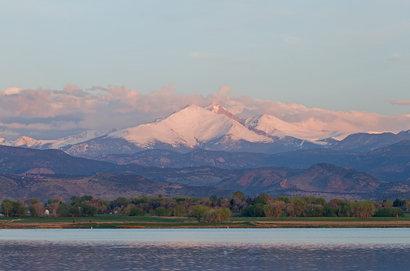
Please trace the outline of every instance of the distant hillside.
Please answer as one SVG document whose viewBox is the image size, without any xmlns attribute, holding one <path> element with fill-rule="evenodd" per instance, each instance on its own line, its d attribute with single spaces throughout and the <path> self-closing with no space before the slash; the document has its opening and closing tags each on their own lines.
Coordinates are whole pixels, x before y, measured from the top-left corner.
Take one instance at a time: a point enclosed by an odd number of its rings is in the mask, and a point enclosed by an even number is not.
<svg viewBox="0 0 410 271">
<path fill-rule="evenodd" d="M 296 168 L 306 168 L 318 163 L 331 163 L 343 167 L 352 168 L 358 170 L 367 172 L 385 181 L 396 182 L 410 181 L 410 140 L 403 140 L 403 141 L 364 153 L 359 153 L 348 151 L 332 150 L 328 149 L 304 150 L 273 155 L 269 159 L 272 165 Z"/>
<path fill-rule="evenodd" d="M 247 194 L 252 195 L 263 193 L 268 193 L 274 195 L 314 195 L 329 198 L 337 197 L 358 198 L 383 198 L 385 194 L 393 189 L 402 189 L 398 193 L 409 193 L 410 187 L 393 186 L 387 191 L 381 189 L 385 185 L 370 175 L 325 164 L 320 164 L 305 170 L 294 170 L 283 168 L 271 168 L 232 170 L 227 170 L 212 168 L 195 168 L 172 170 L 153 169 L 142 172 L 143 176 L 132 174 L 112 174 L 108 173 L 79 177 L 66 177 L 35 175 L 0 175 L 0 198 L 16 198 L 25 199 L 34 197 L 43 199 L 60 197 L 65 198 L 77 195 L 91 195 L 104 198 L 114 198 L 119 196 L 148 195 L 193 195 L 197 196 L 228 195 L 235 191 L 242 191 Z"/>
<path fill-rule="evenodd" d="M 306 169 L 294 169 L 274 167 L 270 167 L 247 169 L 220 169 L 207 167 L 195 168 L 169 169 L 161 169 L 145 171 L 142 174 L 148 178 L 177 183 L 201 186 L 210 186 L 221 190 L 240 191 L 250 194 L 256 194 L 264 192 L 277 195 L 288 194 L 320 195 L 328 197 L 375 197 L 383 195 L 383 191 L 379 189 L 383 183 L 374 177 L 365 173 L 328 164 L 318 164 Z"/>
<path fill-rule="evenodd" d="M 161 167 L 143 167 L 141 162 L 128 164 L 118 165 L 112 163 L 73 157 L 61 151 L 55 150 L 39 150 L 0 146 L 0 170 L 2 195 L 20 197 L 66 196 L 89 193 L 107 197 L 132 194 L 203 195 L 230 193 L 239 190 L 249 194 L 256 194 L 264 192 L 277 195 L 284 194 L 320 195 L 327 197 L 351 197 L 355 198 L 382 197 L 386 195 L 401 195 L 409 192 L 409 162 L 410 141 L 403 141 L 365 154 L 350 153 L 330 150 L 317 150 L 292 152 L 275 156 L 241 153 L 236 156 L 231 153 L 221 152 L 197 151 L 185 154 L 170 152 L 147 151 L 144 155 L 132 159 L 144 159 L 145 166 L 154 164 Z M 180 168 L 171 168 L 170 165 L 180 165 Z M 300 167 L 291 169 L 288 165 Z M 163 158 L 169 156 L 169 161 Z M 274 167 L 268 164 L 277 164 Z"/>
<path fill-rule="evenodd" d="M 40 150 L 25 148 L 2 146 L 0 146 L 0 174 L 19 174 L 23 173 L 40 174 L 80 175 L 90 175 L 102 172 L 116 172 L 119 170 L 118 166 L 111 163 L 86 159 L 83 158 L 73 157 L 60 150 Z"/>
<path fill-rule="evenodd" d="M 340 141 L 332 141 L 330 145 L 331 148 L 336 150 L 351 151 L 362 152 L 366 152 L 397 143 L 404 140 L 410 140 L 410 131 L 403 131 L 397 134 L 393 133 L 384 133 L 376 134 L 364 133 L 360 133 L 352 134 Z"/>
<path fill-rule="evenodd" d="M 36 198 L 44 200 L 55 198 L 69 198 L 73 196 L 90 195 L 101 198 L 110 199 L 120 197 L 131 197 L 137 195 L 183 195 L 202 196 L 227 194 L 226 192 L 217 190 L 210 187 L 191 187 L 187 185 L 153 181 L 137 175 L 131 174 L 98 174 L 90 177 L 68 177 L 64 178 L 53 176 L 47 176 L 31 175 L 27 176 L 17 175 L 0 175 L 0 199 L 8 198 L 19 199 L 25 199 Z"/>
<path fill-rule="evenodd" d="M 377 192 L 381 182 L 372 176 L 365 173 L 347 169 L 328 164 L 317 164 L 307 169 L 301 170 L 294 170 L 282 168 L 273 168 L 253 169 L 245 170 L 238 177 L 226 179 L 216 187 L 225 188 L 229 188 L 236 190 L 241 190 L 256 194 L 264 192 L 272 194 L 300 194 L 313 195 L 355 197 L 359 197 L 368 196 Z"/>
<path fill-rule="evenodd" d="M 156 149 L 152 150 L 147 150 L 131 154 L 116 154 L 100 156 L 99 159 L 106 161 L 123 165 L 128 164 L 133 164 L 148 167 L 171 168 L 204 167 L 233 168 L 240 168 L 261 167 L 270 165 L 269 160 L 270 155 L 259 153 L 228 152 L 220 151 L 211 151 L 199 149 L 194 151 L 181 153 L 169 150 L 161 150 Z"/>
</svg>

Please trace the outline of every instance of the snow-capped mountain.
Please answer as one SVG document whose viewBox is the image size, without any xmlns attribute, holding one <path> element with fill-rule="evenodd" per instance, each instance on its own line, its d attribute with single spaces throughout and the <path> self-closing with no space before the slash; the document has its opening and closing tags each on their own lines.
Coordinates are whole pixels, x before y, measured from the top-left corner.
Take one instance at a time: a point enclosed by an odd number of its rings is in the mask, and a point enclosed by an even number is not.
<svg viewBox="0 0 410 271">
<path fill-rule="evenodd" d="M 301 122 L 288 122 L 281 119 L 273 115 L 263 114 L 264 115 L 249 118 L 245 120 L 245 124 L 249 129 L 261 132 L 266 135 L 273 137 L 275 136 L 280 137 L 289 136 L 310 141 L 315 142 L 320 139 L 341 136 L 337 131 L 331 131 L 326 129 L 324 124 L 319 121 L 312 119 Z"/>
<path fill-rule="evenodd" d="M 253 131 L 242 124 L 236 116 L 223 108 L 217 105 L 206 108 L 194 105 L 190 105 L 180 110 L 161 120 L 113 132 L 101 137 L 78 144 L 75 144 L 65 149 L 68 153 L 79 156 L 92 157 L 97 157 L 109 154 L 131 154 L 144 149 L 158 149 L 191 150 L 197 148 L 211 150 L 218 150 L 273 153 L 311 147 L 315 144 L 291 137 L 284 136 L 280 138 L 276 136 L 272 136 L 263 134 L 259 131 Z"/>
<path fill-rule="evenodd" d="M 58 140 L 55 140 L 51 146 L 55 149 L 59 149 L 64 147 L 81 143 L 104 135 L 108 133 L 94 130 L 87 130 L 83 132 L 82 133 L 70 136 L 68 136 Z"/>
<path fill-rule="evenodd" d="M 35 139 L 31 137 L 27 136 L 22 136 L 13 141 L 8 142 L 5 144 L 11 146 L 20 147 L 35 148 L 39 149 L 51 147 L 51 145 L 56 141 L 54 140 L 41 140 Z"/>
<path fill-rule="evenodd" d="M 64 137 L 60 139 L 45 140 L 41 139 L 35 139 L 31 137 L 27 136 L 22 136 L 14 140 L 10 141 L 5 140 L 4 138 L 0 138 L 0 144 L 5 145 L 17 147 L 23 147 L 39 149 L 60 149 L 71 145 L 78 144 L 103 135 L 106 134 L 101 132 L 93 130 L 88 130 L 76 135 Z"/>
<path fill-rule="evenodd" d="M 310 132 L 313 139 L 315 131 L 311 131 L 306 127 L 302 127 L 295 124 L 289 123 L 270 115 L 264 115 L 244 120 L 219 105 L 215 104 L 207 107 L 202 107 L 195 105 L 188 106 L 160 120 L 108 133 L 102 133 L 94 130 L 86 131 L 80 134 L 59 139 L 47 140 L 41 140 L 23 136 L 13 141 L 3 142 L 4 145 L 43 149 L 61 149 L 72 155 L 94 158 L 110 154 L 130 154 L 147 149 L 164 149 L 180 151 L 187 151 L 195 149 L 268 153 L 274 153 L 318 147 L 318 145 L 307 140 L 302 136 Z"/>
<path fill-rule="evenodd" d="M 117 138 L 121 138 L 133 143 L 138 146 L 144 148 L 149 147 L 158 143 L 167 144 L 175 147 L 184 146 L 182 147 L 193 148 L 216 140 L 231 141 L 243 141 L 255 143 L 271 143 L 272 139 L 249 130 L 236 120 L 224 114 L 220 114 L 195 105 L 191 105 L 179 111 L 160 121 L 141 125 L 109 134 L 109 137 Z"/>
<path fill-rule="evenodd" d="M 230 118 L 231 119 L 238 121 L 236 122 L 241 122 L 241 119 L 220 105 L 216 104 L 209 106 L 208 109 L 213 112 L 218 114 L 222 114 Z"/>
</svg>

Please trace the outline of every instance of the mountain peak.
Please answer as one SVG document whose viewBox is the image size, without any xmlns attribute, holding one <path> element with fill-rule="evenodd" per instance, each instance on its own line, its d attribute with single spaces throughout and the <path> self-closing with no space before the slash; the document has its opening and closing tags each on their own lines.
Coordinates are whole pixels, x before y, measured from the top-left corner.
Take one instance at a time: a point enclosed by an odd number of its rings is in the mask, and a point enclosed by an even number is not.
<svg viewBox="0 0 410 271">
<path fill-rule="evenodd" d="M 41 141 L 28 136 L 21 136 L 15 140 L 13 145 L 16 146 L 34 147 L 42 144 L 42 142 Z"/>
<path fill-rule="evenodd" d="M 158 143 L 170 145 L 174 147 L 183 146 L 190 148 L 213 141 L 222 139 L 236 141 L 259 142 L 269 142 L 270 138 L 256 134 L 245 127 L 241 123 L 225 114 L 221 114 L 197 105 L 190 105 L 164 119 L 157 122 L 140 125 L 110 134 L 109 136 L 123 138 L 141 147 L 148 147 Z"/>
<path fill-rule="evenodd" d="M 241 122 L 241 120 L 239 118 L 229 111 L 222 106 L 218 104 L 211 104 L 213 105 L 209 106 L 209 110 L 217 114 L 221 114 L 226 116 L 236 121 Z"/>
<path fill-rule="evenodd" d="M 186 111 L 200 111 L 207 110 L 203 107 L 195 104 L 191 104 L 186 106 L 180 110 L 174 113 L 176 113 Z"/>
<path fill-rule="evenodd" d="M 276 116 L 268 114 L 263 114 L 258 117 L 249 118 L 246 122 L 247 126 L 255 130 L 260 131 L 270 136 L 274 136 L 281 137 L 288 136 L 310 141 L 315 141 L 319 140 L 323 138 L 331 137 L 335 136 L 335 131 L 326 129 L 326 127 L 323 122 L 313 117 L 308 118 L 303 120 L 295 121 L 288 121 Z"/>
<path fill-rule="evenodd" d="M 219 114 L 220 113 L 228 112 L 224 107 L 218 104 L 213 104 L 208 107 L 210 111 L 214 112 Z"/>
</svg>

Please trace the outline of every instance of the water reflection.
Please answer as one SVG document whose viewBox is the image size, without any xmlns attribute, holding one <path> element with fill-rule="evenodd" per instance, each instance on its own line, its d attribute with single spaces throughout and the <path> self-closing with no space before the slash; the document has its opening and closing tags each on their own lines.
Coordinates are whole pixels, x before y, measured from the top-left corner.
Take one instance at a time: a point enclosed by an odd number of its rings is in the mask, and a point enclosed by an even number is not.
<svg viewBox="0 0 410 271">
<path fill-rule="evenodd" d="M 410 252 L 409 231 L 405 229 L 388 229 L 362 230 L 355 229 L 337 230 L 288 230 L 235 230 L 233 235 L 220 230 L 136 230 L 127 231 L 109 230 L 87 231 L 70 230 L 12 231 L 0 231 L 0 270 L 409 270 L 410 262 Z M 334 238 L 328 238 L 332 232 Z M 357 236 L 356 242 L 351 241 Z"/>
</svg>

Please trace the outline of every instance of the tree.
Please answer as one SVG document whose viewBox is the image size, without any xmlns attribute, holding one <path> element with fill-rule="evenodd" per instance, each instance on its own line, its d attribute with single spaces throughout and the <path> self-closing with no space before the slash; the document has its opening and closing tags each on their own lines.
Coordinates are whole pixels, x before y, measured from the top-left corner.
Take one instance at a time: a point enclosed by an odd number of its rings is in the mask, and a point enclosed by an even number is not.
<svg viewBox="0 0 410 271">
<path fill-rule="evenodd" d="M 241 192 L 237 191 L 238 192 L 233 193 L 232 198 L 230 202 L 230 206 L 231 210 L 235 213 L 241 213 L 242 211 L 246 206 L 246 199 L 245 195 Z"/>
<path fill-rule="evenodd" d="M 273 201 L 265 205 L 264 206 L 264 215 L 267 217 L 276 217 L 276 218 L 280 217 L 283 213 L 286 205 L 285 202 L 284 202 L 280 200 L 273 200 Z"/>
<path fill-rule="evenodd" d="M 218 203 L 218 197 L 215 195 L 213 195 L 209 197 L 209 201 L 211 202 L 211 206 L 214 207 L 216 207 Z"/>
<path fill-rule="evenodd" d="M 8 217 L 12 215 L 13 207 L 13 201 L 6 199 L 4 200 L 3 201 L 1 205 L 1 209 L 5 216 Z"/>
<path fill-rule="evenodd" d="M 269 195 L 265 193 L 260 194 L 255 200 L 255 203 L 260 204 L 269 204 L 272 199 L 273 198 Z"/>
<path fill-rule="evenodd" d="M 354 217 L 362 218 L 363 219 L 368 218 L 374 215 L 375 209 L 374 203 L 370 201 L 354 201 L 356 202 L 351 202 L 351 206 L 352 214 Z"/>
<path fill-rule="evenodd" d="M 204 221 L 205 216 L 208 211 L 209 213 L 210 208 L 206 206 L 200 205 L 198 205 L 193 207 L 191 212 L 191 216 L 195 218 L 200 222 Z"/>
<path fill-rule="evenodd" d="M 273 209 L 273 216 L 277 218 L 281 216 L 284 212 L 286 205 L 284 201 L 280 200 L 274 200 L 271 204 L 271 205 Z"/>
<path fill-rule="evenodd" d="M 230 219 L 232 214 L 229 208 L 220 208 L 218 209 L 217 210 L 217 215 L 220 222 L 222 222 L 226 221 Z"/>
<path fill-rule="evenodd" d="M 264 215 L 262 216 L 269 217 L 273 217 L 273 214 L 274 210 L 271 204 L 267 204 L 263 205 L 263 209 Z"/>
<path fill-rule="evenodd" d="M 120 210 L 124 208 L 129 204 L 129 200 L 128 199 L 123 197 L 120 197 L 116 199 L 109 204 L 109 209 L 114 210 Z M 134 200 L 133 202 L 135 203 Z"/>
<path fill-rule="evenodd" d="M 392 207 L 404 208 L 402 207 L 406 206 L 406 202 L 405 200 L 397 199 L 393 202 Z"/>
<path fill-rule="evenodd" d="M 37 199 L 33 199 L 29 201 L 29 210 L 32 216 L 38 217 L 39 216 L 43 216 L 45 211 L 45 208 L 43 203 Z"/>
<path fill-rule="evenodd" d="M 343 199 L 331 199 L 327 205 L 331 209 L 330 213 L 329 210 L 327 214 L 328 216 L 332 216 L 331 213 L 333 213 L 337 216 L 342 217 L 350 217 L 351 215 L 351 207 L 348 201 Z"/>
<path fill-rule="evenodd" d="M 290 203 L 292 203 L 293 207 L 294 216 L 302 216 L 304 211 L 306 207 L 306 202 L 303 198 L 299 197 L 293 197 L 295 198 L 291 198 Z"/>
<path fill-rule="evenodd" d="M 84 202 L 79 205 L 78 204 L 79 216 L 95 216 L 95 215 L 97 212 L 97 208 L 94 206 L 93 206 L 87 202 Z"/>
<path fill-rule="evenodd" d="M 163 207 L 159 207 L 154 210 L 154 214 L 157 216 L 169 216 L 170 214 L 169 210 L 167 208 Z"/>
<path fill-rule="evenodd" d="M 396 217 L 403 216 L 403 213 L 401 209 L 396 207 L 383 207 L 377 209 L 374 215 L 376 217 Z"/>
<path fill-rule="evenodd" d="M 49 209 L 50 213 L 51 216 L 55 217 L 59 215 L 59 211 L 61 204 L 63 204 L 62 200 L 58 199 L 51 199 L 53 200 L 48 200 L 47 207 Z"/>
<path fill-rule="evenodd" d="M 94 199 L 90 196 L 84 196 L 80 197 L 72 197 L 71 202 L 67 207 L 69 215 L 74 216 L 93 216 L 97 213 L 98 209 L 97 209 L 96 205 L 98 206 L 99 205 L 98 200 Z M 61 211 L 65 211 L 67 210 L 63 210 Z"/>
<path fill-rule="evenodd" d="M 382 206 L 386 208 L 390 208 L 393 207 L 393 201 L 389 200 L 384 200 L 383 199 Z"/>
<path fill-rule="evenodd" d="M 257 203 L 258 204 L 254 204 L 250 205 L 243 210 L 243 214 L 244 216 L 253 217 L 264 217 L 265 215 L 265 209 L 263 204 Z"/>
<path fill-rule="evenodd" d="M 26 209 L 23 203 L 18 201 L 9 201 L 5 200 L 6 202 L 6 206 L 4 206 L 7 210 L 7 215 L 13 217 L 17 217 L 24 216 L 26 212 Z M 11 210 L 10 207 L 10 203 L 11 205 Z M 3 202 L 4 204 L 4 201 Z"/>
<path fill-rule="evenodd" d="M 139 208 L 134 204 L 129 204 L 123 209 L 122 213 L 125 215 L 130 216 L 143 216 L 144 214 L 143 210 L 140 208 Z"/>
<path fill-rule="evenodd" d="M 326 204 L 326 200 L 324 198 L 320 197 L 309 196 L 304 198 L 307 203 L 310 204 L 315 204 L 323 206 Z"/>
<path fill-rule="evenodd" d="M 187 214 L 187 210 L 183 204 L 178 204 L 173 208 L 172 215 L 178 217 L 186 216 Z"/>
<path fill-rule="evenodd" d="M 218 208 L 216 209 L 209 209 L 204 215 L 203 221 L 207 222 L 208 223 L 221 223 L 227 220 L 231 217 L 231 211 L 227 208 Z"/>
<path fill-rule="evenodd" d="M 319 217 L 323 216 L 324 212 L 324 208 L 323 205 L 317 204 L 307 204 L 307 205 L 303 213 L 304 216 L 307 217 Z"/>
</svg>

